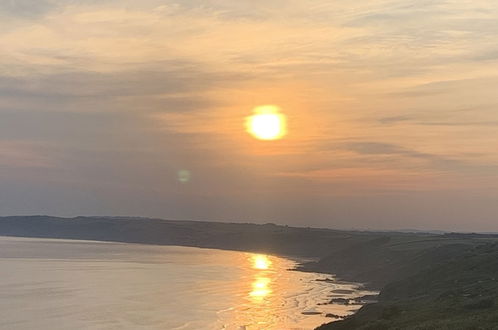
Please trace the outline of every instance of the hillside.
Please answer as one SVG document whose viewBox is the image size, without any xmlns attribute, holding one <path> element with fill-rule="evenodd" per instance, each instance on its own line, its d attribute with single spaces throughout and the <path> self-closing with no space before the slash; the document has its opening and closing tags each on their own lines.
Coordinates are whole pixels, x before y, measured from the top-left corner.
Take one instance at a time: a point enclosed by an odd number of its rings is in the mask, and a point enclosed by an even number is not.
<svg viewBox="0 0 498 330">
<path fill-rule="evenodd" d="M 259 252 L 308 257 L 322 257 L 333 251 L 364 242 L 383 235 L 375 233 L 350 232 L 325 229 L 288 227 L 271 224 L 260 225 L 256 224 L 189 221 L 179 221 L 143 218 L 109 217 L 86 217 L 64 218 L 45 216 L 29 216 L 25 217 L 0 217 L 0 235 L 11 236 L 76 239 L 108 241 L 165 245 L 176 245 Z"/>
<path fill-rule="evenodd" d="M 472 246 L 460 244 L 436 248 L 431 254 L 427 254 L 419 260 L 420 264 L 425 266 L 421 270 L 392 283 L 387 284 L 383 289 L 379 297 L 379 303 L 365 306 L 355 315 L 345 320 L 320 327 L 319 330 L 376 329 L 421 329 L 498 329 L 498 308 L 496 304 L 498 295 L 498 243 L 485 243 Z"/>
</svg>

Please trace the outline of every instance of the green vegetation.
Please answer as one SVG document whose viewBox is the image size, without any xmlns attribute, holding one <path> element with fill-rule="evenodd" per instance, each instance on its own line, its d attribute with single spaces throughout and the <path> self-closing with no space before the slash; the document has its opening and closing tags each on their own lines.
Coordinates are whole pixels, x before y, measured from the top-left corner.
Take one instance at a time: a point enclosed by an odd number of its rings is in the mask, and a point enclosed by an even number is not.
<svg viewBox="0 0 498 330">
<path fill-rule="evenodd" d="M 385 285 L 380 294 L 378 303 L 365 306 L 356 314 L 345 320 L 322 326 L 318 330 L 335 330 L 358 329 L 372 330 L 405 329 L 409 330 L 452 329 L 498 329 L 498 245 L 493 238 L 472 235 L 472 237 L 461 238 L 461 242 L 424 249 L 399 264 L 399 269 L 411 269 L 413 272 L 402 272 L 390 277 L 400 276 L 399 279 Z M 403 263 L 407 267 L 400 267 Z"/>
</svg>

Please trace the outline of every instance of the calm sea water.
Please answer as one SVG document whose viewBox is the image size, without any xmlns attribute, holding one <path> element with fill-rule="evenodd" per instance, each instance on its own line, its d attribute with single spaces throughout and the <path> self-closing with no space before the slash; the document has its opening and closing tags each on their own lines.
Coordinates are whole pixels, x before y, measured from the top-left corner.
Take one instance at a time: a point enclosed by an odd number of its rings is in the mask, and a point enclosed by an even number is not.
<svg viewBox="0 0 498 330">
<path fill-rule="evenodd" d="M 296 263 L 292 260 L 271 256 L 196 248 L 98 242 L 0 237 L 0 329 L 233 329 L 237 330 L 276 329 L 311 329 L 332 319 L 324 317 L 326 312 L 344 315 L 352 312 L 354 306 L 330 305 L 317 305 L 330 300 L 331 291 L 335 289 L 353 289 L 352 295 L 360 296 L 365 293 L 355 290 L 355 285 L 337 284 L 317 280 L 328 276 L 318 274 L 289 271 Z M 323 314 L 305 315 L 314 312 Z"/>
</svg>

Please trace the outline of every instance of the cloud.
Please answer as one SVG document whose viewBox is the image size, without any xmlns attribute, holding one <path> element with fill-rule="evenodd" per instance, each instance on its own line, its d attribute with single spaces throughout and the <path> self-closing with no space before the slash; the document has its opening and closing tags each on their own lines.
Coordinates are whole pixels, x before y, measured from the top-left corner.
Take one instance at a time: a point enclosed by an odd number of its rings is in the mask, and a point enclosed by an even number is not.
<svg viewBox="0 0 498 330">
<path fill-rule="evenodd" d="M 179 2 L 118 0 L 0 1 L 0 141 L 2 178 L 30 197 L 35 202 L 31 187 L 50 187 L 50 194 L 42 195 L 52 214 L 60 197 L 76 210 L 97 213 L 120 211 L 159 216 L 236 218 L 243 212 L 278 205 L 313 205 L 312 198 L 347 195 L 349 209 L 358 209 L 364 198 L 388 192 L 399 194 L 429 192 L 445 202 L 443 190 L 466 189 L 488 190 L 496 182 L 497 114 L 495 43 L 498 5 L 485 0 L 454 2 L 374 0 L 353 4 L 346 2 L 287 0 L 268 1 L 188 0 Z M 270 145 L 254 141 L 244 132 L 242 122 L 254 106 L 269 103 L 280 105 L 290 121 L 287 138 Z M 187 185 L 178 185 L 177 172 L 183 168 L 193 172 L 193 180 Z M 333 211 L 325 200 L 315 214 L 323 216 Z M 376 210 L 369 219 L 384 217 L 383 210 Z M 22 209 L 14 193 L 10 203 Z M 8 195 L 12 189 L 3 188 L 0 192 Z"/>
<path fill-rule="evenodd" d="M 425 169 L 423 172 L 443 173 L 457 175 L 488 175 L 498 169 L 498 162 L 492 162 L 484 155 L 480 155 L 476 153 L 470 154 L 465 154 L 445 155 L 422 152 L 399 145 L 387 143 L 371 142 L 348 142 L 350 143 L 339 144 L 337 147 L 352 151 L 360 155 L 370 157 L 370 159 L 363 159 L 359 163 L 365 164 L 365 161 L 373 168 L 380 165 L 384 169 L 396 164 L 397 168 L 414 170 L 419 169 Z M 419 160 L 423 160 L 425 163 L 411 163 L 409 159 Z M 390 157 L 386 158 L 374 159 L 373 157 Z M 403 161 L 404 157 L 408 161 Z"/>
<path fill-rule="evenodd" d="M 391 154 L 405 155 L 417 157 L 427 157 L 427 155 L 422 153 L 417 152 L 397 145 L 385 143 L 371 142 L 355 142 L 353 143 L 349 143 L 344 146 L 348 149 L 361 154 L 373 155 L 380 154 Z"/>
<path fill-rule="evenodd" d="M 55 165 L 48 155 L 44 154 L 44 147 L 41 143 L 11 140 L 0 140 L 0 167 L 4 172 L 6 168 L 14 169 L 37 168 L 50 168 Z"/>
<path fill-rule="evenodd" d="M 105 73 L 99 72 L 78 71 L 41 75 L 37 77 L 0 77 L 0 94 L 3 98 L 0 102 L 0 111 L 24 110 L 31 111 L 55 111 L 70 112 L 81 111 L 85 112 L 104 111 L 140 111 L 167 112 L 202 111 L 213 106 L 216 102 L 206 94 L 210 91 L 225 86 L 232 86 L 246 79 L 244 75 L 227 72 L 213 72 L 191 63 L 170 61 L 161 63 L 161 68 L 155 70 L 147 69 Z"/>
<path fill-rule="evenodd" d="M 400 115 L 402 116 L 391 116 L 380 118 L 378 120 L 380 123 L 385 124 L 394 124 L 402 122 L 410 121 L 414 118 L 413 117 L 404 115 L 406 116 Z"/>
<path fill-rule="evenodd" d="M 46 13 L 55 7 L 54 1 L 44 0 L 0 0 L 0 17 L 5 16 L 9 17 L 10 16 L 26 18 L 34 18 L 42 15 Z"/>
</svg>

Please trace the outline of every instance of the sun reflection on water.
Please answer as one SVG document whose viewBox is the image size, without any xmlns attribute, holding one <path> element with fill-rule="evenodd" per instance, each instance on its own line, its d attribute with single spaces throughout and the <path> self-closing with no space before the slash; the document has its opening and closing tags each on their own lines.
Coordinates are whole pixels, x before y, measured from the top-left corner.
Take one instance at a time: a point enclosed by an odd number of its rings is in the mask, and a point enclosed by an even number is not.
<svg viewBox="0 0 498 330">
<path fill-rule="evenodd" d="M 274 272 L 271 271 L 272 262 L 268 256 L 260 254 L 255 254 L 250 256 L 250 262 L 252 263 L 252 267 L 255 271 L 253 275 L 253 280 L 251 286 L 251 291 L 249 292 L 249 296 L 253 302 L 258 303 L 258 304 L 264 301 L 269 297 L 272 292 L 271 286 L 272 280 L 272 276 Z"/>
<path fill-rule="evenodd" d="M 330 299 L 331 289 L 355 290 L 352 286 L 345 284 L 332 284 L 324 280 L 331 276 L 288 271 L 296 266 L 296 262 L 291 260 L 269 255 L 252 253 L 245 253 L 236 257 L 237 268 L 239 272 L 237 290 L 234 296 L 233 307 L 224 310 L 219 313 L 219 320 L 217 329 L 234 330 L 258 330 L 313 329 L 323 323 L 331 321 L 325 314 L 346 315 L 351 314 L 354 307 L 349 305 L 325 305 Z"/>
<path fill-rule="evenodd" d="M 253 266 L 255 269 L 262 270 L 266 270 L 270 268 L 271 264 L 271 260 L 265 255 L 256 254 L 258 255 L 253 255 L 252 260 L 253 258 Z"/>
<path fill-rule="evenodd" d="M 269 278 L 265 277 L 259 277 L 255 279 L 255 280 L 252 284 L 252 290 L 249 295 L 257 301 L 259 301 L 271 293 L 270 285 L 271 281 Z"/>
</svg>

